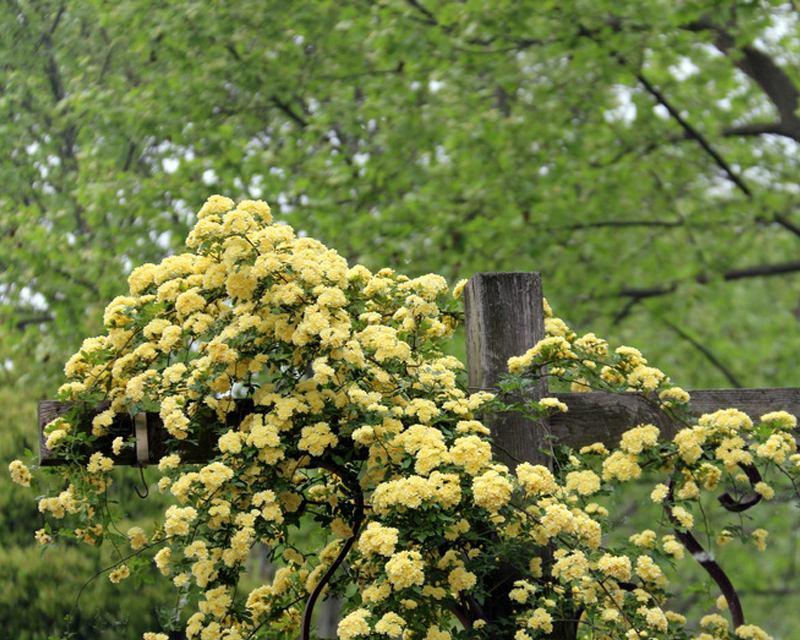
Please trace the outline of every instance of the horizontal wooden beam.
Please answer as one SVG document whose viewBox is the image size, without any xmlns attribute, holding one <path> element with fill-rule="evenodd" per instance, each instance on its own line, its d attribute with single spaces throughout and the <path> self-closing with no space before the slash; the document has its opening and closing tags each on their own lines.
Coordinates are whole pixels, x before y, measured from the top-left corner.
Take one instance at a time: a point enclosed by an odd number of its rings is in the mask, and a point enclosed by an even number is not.
<svg viewBox="0 0 800 640">
<path fill-rule="evenodd" d="M 542 280 L 539 273 L 516 272 L 512 273 L 479 273 L 470 278 L 464 292 L 465 329 L 468 379 L 471 388 L 494 388 L 507 372 L 508 358 L 524 352 L 529 347 L 545 337 Z M 545 432 L 540 421 L 533 421 L 518 413 L 510 412 L 484 417 L 486 426 L 492 431 L 495 457 L 501 462 L 510 464 L 517 460 L 548 464 L 542 453 L 545 448 Z M 527 398 L 534 400 L 548 395 L 546 377 L 541 377 L 527 391 Z"/>
<path fill-rule="evenodd" d="M 684 425 L 673 421 L 651 401 L 637 393 L 618 394 L 603 392 L 583 393 L 557 393 L 551 394 L 568 405 L 570 411 L 550 417 L 551 434 L 559 442 L 577 448 L 599 441 L 608 446 L 616 446 L 625 431 L 638 424 L 650 423 L 660 427 L 663 437 L 670 438 Z M 800 417 L 800 388 L 768 388 L 764 389 L 710 389 L 690 391 L 692 412 L 696 416 L 726 408 L 738 408 L 754 420 L 771 411 L 783 410 Z"/>
<path fill-rule="evenodd" d="M 213 427 L 199 434 L 193 434 L 194 441 L 176 441 L 166 430 L 158 413 L 148 412 L 144 414 L 147 439 L 144 448 L 146 452 L 144 464 L 155 464 L 165 455 L 174 452 L 179 453 L 183 461 L 189 463 L 202 463 L 215 456 L 216 440 Z M 92 452 L 99 451 L 114 459 L 116 465 L 132 466 L 139 465 L 135 448 L 126 447 L 119 456 L 112 454 L 112 440 L 119 435 L 126 439 L 135 435 L 134 417 L 128 414 L 120 414 L 115 417 L 108 434 L 97 439 L 91 451 L 87 449 L 75 451 L 73 455 L 80 460 L 87 460 Z M 47 435 L 44 431 L 45 426 L 58 417 L 66 415 L 73 407 L 74 403 L 47 400 L 38 403 L 39 449 L 39 462 L 41 466 L 56 466 L 66 464 L 65 459 L 46 447 Z M 252 411 L 253 403 L 249 399 L 237 403 L 237 409 L 228 415 L 228 424 L 237 424 L 248 413 Z M 82 424 L 76 426 L 79 432 L 90 432 L 93 417 L 107 408 L 107 404 L 101 404 L 87 413 Z M 213 411 L 208 408 L 204 421 L 212 427 L 220 425 Z"/>
<path fill-rule="evenodd" d="M 551 434 L 558 442 L 576 448 L 596 442 L 616 446 L 623 432 L 638 424 L 651 423 L 660 427 L 664 437 L 670 438 L 684 425 L 675 423 L 651 401 L 636 393 L 617 394 L 602 392 L 551 394 L 569 406 L 568 413 L 553 415 L 548 422 Z M 800 388 L 691 390 L 693 413 L 697 416 L 724 408 L 734 407 L 746 413 L 754 420 L 769 411 L 783 410 L 800 417 Z M 216 443 L 212 429 L 200 435 L 196 442 L 176 443 L 166 432 L 158 413 L 146 413 L 148 463 L 157 463 L 162 456 L 177 449 L 186 463 L 199 463 L 207 461 L 215 455 Z M 40 465 L 51 466 L 63 464 L 65 460 L 47 449 L 44 428 L 46 424 L 69 411 L 73 404 L 48 400 L 39 402 Z M 128 447 L 120 456 L 111 456 L 111 442 L 115 436 L 131 437 L 134 433 L 133 417 L 119 414 L 110 428 L 110 433 L 97 441 L 95 449 L 113 457 L 118 465 L 137 465 L 136 452 Z M 244 400 L 237 403 L 237 409 L 228 416 L 228 425 L 234 425 L 253 409 L 252 401 Z M 106 407 L 102 405 L 93 410 L 79 429 L 89 432 L 91 426 L 91 418 Z M 79 457 L 89 459 L 90 451 L 79 452 Z M 209 412 L 209 424 L 216 424 L 216 417 Z"/>
</svg>

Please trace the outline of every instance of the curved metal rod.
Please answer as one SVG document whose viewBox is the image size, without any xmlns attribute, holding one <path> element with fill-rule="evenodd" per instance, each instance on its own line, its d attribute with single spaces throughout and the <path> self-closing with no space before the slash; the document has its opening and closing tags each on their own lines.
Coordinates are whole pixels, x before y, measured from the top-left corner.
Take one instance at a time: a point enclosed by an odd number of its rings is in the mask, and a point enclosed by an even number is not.
<svg viewBox="0 0 800 640">
<path fill-rule="evenodd" d="M 664 504 L 664 510 L 673 527 L 674 534 L 715 582 L 726 599 L 730 612 L 734 629 L 744 624 L 745 620 L 741 602 L 734 586 L 723 569 L 701 545 L 691 532 L 680 530 L 680 523 L 672 513 L 671 507 L 674 506 L 674 487 L 677 469 L 670 479 L 668 487 L 668 494 Z"/>
<path fill-rule="evenodd" d="M 140 473 L 140 478 L 142 485 L 143 489 L 141 491 L 138 485 L 134 485 L 135 492 L 139 498 L 144 499 L 148 498 L 149 492 L 149 487 L 146 482 L 144 475 L 143 467 L 141 464 L 138 466 Z"/>
<path fill-rule="evenodd" d="M 758 504 L 762 499 L 762 495 L 754 491 L 750 495 L 739 500 L 734 498 L 727 492 L 719 496 L 718 500 L 723 507 L 728 511 L 737 513 L 742 512 Z M 739 465 L 747 476 L 752 489 L 757 483 L 762 481 L 761 475 L 755 466 L 751 465 Z"/>
<path fill-rule="evenodd" d="M 341 479 L 342 483 L 353 491 L 355 499 L 355 512 L 353 522 L 353 535 L 347 540 L 329 568 L 314 588 L 307 601 L 304 610 L 300 640 L 310 640 L 311 626 L 314 608 L 318 599 L 338 568 L 346 558 L 357 539 L 364 516 L 364 498 L 357 480 L 348 482 L 345 470 L 331 464 L 320 464 L 321 467 L 334 473 Z"/>
</svg>

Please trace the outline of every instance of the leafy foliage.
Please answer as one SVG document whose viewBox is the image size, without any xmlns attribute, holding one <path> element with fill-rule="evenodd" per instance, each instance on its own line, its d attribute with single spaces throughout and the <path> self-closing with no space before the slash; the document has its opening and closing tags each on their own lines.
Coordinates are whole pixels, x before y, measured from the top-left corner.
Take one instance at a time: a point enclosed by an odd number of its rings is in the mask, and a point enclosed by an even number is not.
<svg viewBox="0 0 800 640">
<path fill-rule="evenodd" d="M 68 378 L 58 392 L 73 408 L 46 425 L 47 446 L 69 462 L 59 473 L 65 483 L 38 500 L 48 522 L 35 536 L 48 547 L 56 536 L 95 545 L 108 539 L 114 545 L 114 561 L 104 569 L 114 584 L 148 569 L 148 556 L 179 591 L 178 604 L 165 629 L 176 632 L 187 602 L 196 609 L 182 626 L 188 639 L 312 638 L 314 604 L 326 592 L 345 597 L 348 613 L 337 626 L 340 640 L 380 636 L 451 640 L 486 637 L 545 638 L 646 637 L 688 640 L 686 617 L 666 608 L 670 593 L 663 568 L 691 553 L 717 585 L 731 623 L 719 614 L 703 615 L 696 640 L 771 639 L 759 626 L 746 623 L 737 589 L 694 532 L 703 518 L 704 542 L 722 547 L 737 537 L 764 552 L 768 531 L 736 523 L 712 532 L 702 505 L 702 495 L 720 491 L 719 504 L 735 516 L 776 495 L 765 474 L 784 475 L 795 491 L 800 459 L 793 433 L 798 419 L 784 411 L 769 412 L 755 421 L 734 407 L 692 418 L 689 395 L 630 346 L 614 349 L 591 332 L 580 337 L 546 307 L 545 337 L 507 364 L 511 378 L 500 385 L 500 397 L 483 390 L 468 394 L 459 374 L 464 365 L 440 348 L 455 326 L 445 279 L 432 273 L 412 279 L 385 268 L 374 274 L 361 264 L 353 266 L 316 240 L 296 236 L 291 226 L 274 224 L 267 203 L 212 196 L 202 207 L 183 253 L 132 271 L 129 294 L 112 299 L 103 316 L 106 333 L 86 340 L 64 367 Z M 570 408 L 556 398 L 505 402 L 545 375 L 570 384 L 574 391 L 636 392 L 684 427 L 668 442 L 654 424 L 632 425 L 612 452 L 599 442 L 574 450 L 559 442 L 550 453 L 553 469 L 514 459 L 513 469 L 492 457 L 493 434 L 476 416 L 512 410 L 534 418 Z M 159 489 L 175 499 L 149 533 L 137 526 L 123 534 L 109 498 L 115 459 L 134 444 L 123 435 L 114 438 L 110 455 L 95 446 L 112 431 L 116 414 L 135 413 L 158 407 L 170 452 L 159 461 Z M 610 512 L 596 501 L 620 484 L 639 479 L 645 469 L 665 477 L 650 493 L 672 533 L 660 536 L 651 527 L 635 533 L 620 547 L 603 544 L 603 526 Z M 254 547 L 260 543 L 279 568 L 272 580 L 240 593 L 241 578 Z M 209 433 L 216 443 L 201 467 L 184 464 L 195 439 Z M 302 551 L 294 534 L 304 523 L 317 527 L 325 541 L 319 551 Z M 13 481 L 28 486 L 33 476 L 17 459 L 8 466 Z M 167 640 L 166 633 L 148 632 L 144 640 Z M 466 284 L 461 280 L 452 293 L 457 299 Z"/>
<path fill-rule="evenodd" d="M 41 357 L 60 357 L 92 324 L 100 300 L 120 291 L 121 278 L 131 265 L 161 256 L 185 235 L 190 212 L 210 189 L 253 197 L 265 190 L 278 195 L 280 217 L 372 268 L 395 263 L 414 275 L 434 270 L 448 277 L 484 270 L 542 270 L 551 300 L 614 337 L 643 336 L 654 356 L 695 384 L 794 382 L 789 354 L 771 338 L 795 329 L 793 281 L 798 225 L 794 220 L 796 160 L 796 14 L 787 3 L 649 2 L 492 3 L 402 2 L 370 3 L 164 4 L 128 0 L 117 3 L 14 2 L 4 6 L 2 46 L 8 53 L 4 80 L 3 177 L 13 187 L 3 195 L 4 314 L 10 326 L 21 324 L 31 329 L 19 357 L 35 343 Z M 692 342 L 698 341 L 717 358 L 714 362 Z"/>
<path fill-rule="evenodd" d="M 578 322 L 620 341 L 646 345 L 652 357 L 690 385 L 797 385 L 793 339 L 796 329 L 796 155 L 797 17 L 790 2 L 758 2 L 534 2 L 227 3 L 80 2 L 14 0 L 0 6 L 2 175 L 4 184 L 0 222 L 0 361 L 17 405 L 30 404 L 53 388 L 65 357 L 88 335 L 98 332 L 102 302 L 121 292 L 132 264 L 157 260 L 178 247 L 188 228 L 191 212 L 211 190 L 258 198 L 262 192 L 278 194 L 278 215 L 369 266 L 400 265 L 412 276 L 432 270 L 451 277 L 483 270 L 542 270 L 549 298 Z M 33 447 L 29 418 L 18 418 L 1 436 L 19 438 L 7 455 Z M 16 522 L 36 518 L 3 490 Z M 792 592 L 792 574 L 775 592 Z"/>
</svg>

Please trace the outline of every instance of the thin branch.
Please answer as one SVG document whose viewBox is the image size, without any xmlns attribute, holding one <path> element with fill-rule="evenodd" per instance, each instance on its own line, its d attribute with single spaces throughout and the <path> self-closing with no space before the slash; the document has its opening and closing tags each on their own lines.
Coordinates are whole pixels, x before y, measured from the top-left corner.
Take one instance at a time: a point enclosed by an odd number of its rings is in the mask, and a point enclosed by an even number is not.
<svg viewBox="0 0 800 640">
<path fill-rule="evenodd" d="M 753 194 L 749 187 L 739 175 L 735 173 L 719 152 L 710 144 L 706 138 L 685 119 L 663 94 L 640 73 L 636 77 L 645 88 L 670 114 L 683 129 L 687 138 L 695 140 L 723 171 L 728 179 L 749 199 L 753 200 Z M 739 135 L 757 135 L 761 133 L 777 133 L 774 127 L 785 128 L 784 124 L 778 123 L 777 125 L 763 124 L 738 127 Z M 760 222 L 772 221 L 796 235 L 800 237 L 800 227 L 789 220 L 785 214 L 774 214 L 771 219 L 760 216 L 756 220 Z"/>
<path fill-rule="evenodd" d="M 362 510 L 357 513 L 352 536 L 347 540 L 331 565 L 315 587 L 307 601 L 303 617 L 302 626 L 301 640 L 310 640 L 311 636 L 311 625 L 313 613 L 316 602 L 324 589 L 338 568 L 345 559 L 358 538 L 359 531 L 363 515 L 363 506 Z"/>
<path fill-rule="evenodd" d="M 720 371 L 730 384 L 736 388 L 743 388 L 742 384 L 729 368 L 723 364 L 719 358 L 705 345 L 686 332 L 683 328 L 667 319 L 662 318 L 661 321 L 681 338 L 687 342 L 700 352 L 718 371 Z"/>
<path fill-rule="evenodd" d="M 705 17 L 691 23 L 685 27 L 692 31 L 705 31 L 713 34 L 714 46 L 732 60 L 733 64 L 759 86 L 777 110 L 780 118 L 780 128 L 767 132 L 786 136 L 800 141 L 800 119 L 797 115 L 797 110 L 800 103 L 800 91 L 791 78 L 766 52 L 751 44 L 738 47 L 734 36 L 709 18 Z"/>
<path fill-rule="evenodd" d="M 604 168 L 612 166 L 616 164 L 627 156 L 633 154 L 638 158 L 643 158 L 651 153 L 658 150 L 665 145 L 672 145 L 691 140 L 684 132 L 679 135 L 671 135 L 662 140 L 656 141 L 651 141 L 644 145 L 640 146 L 635 145 L 619 150 L 613 157 L 608 160 L 603 162 L 589 160 L 589 166 L 593 168 Z"/>
<path fill-rule="evenodd" d="M 759 277 L 768 277 L 800 272 L 800 261 L 789 261 L 781 263 L 775 263 L 728 270 L 721 274 L 722 280 L 726 282 Z M 631 298 L 637 302 L 649 298 L 665 296 L 676 292 L 681 283 L 676 281 L 667 284 L 648 287 L 625 287 L 617 291 L 612 297 Z M 715 281 L 712 277 L 706 274 L 701 274 L 692 279 L 697 283 L 705 285 Z"/>
<path fill-rule="evenodd" d="M 94 294 L 100 296 L 100 290 L 96 284 L 84 278 L 71 273 L 65 269 L 54 265 L 50 265 L 50 270 L 68 280 L 85 288 Z"/>
<path fill-rule="evenodd" d="M 364 497 L 358 480 L 350 476 L 347 470 L 333 463 L 326 463 L 320 462 L 319 466 L 337 475 L 342 483 L 352 491 L 355 501 L 352 528 L 352 536 L 347 540 L 329 568 L 321 578 L 307 600 L 302 621 L 301 640 L 310 640 L 312 618 L 316 602 L 340 565 L 345 559 L 358 538 L 364 518 Z"/>
<path fill-rule="evenodd" d="M 629 297 L 637 300 L 641 300 L 653 297 L 658 297 L 671 294 L 677 290 L 678 284 L 676 281 L 667 285 L 657 286 L 646 288 L 627 287 L 620 290 L 617 295 L 621 297 Z"/>
<path fill-rule="evenodd" d="M 774 217 L 774 221 L 781 226 L 795 234 L 795 235 L 800 236 L 800 227 L 788 219 L 788 217 L 782 214 L 776 214 Z"/>
<path fill-rule="evenodd" d="M 665 514 L 671 523 L 676 537 L 716 583 L 727 601 L 734 629 L 746 623 L 740 599 L 734 586 L 725 572 L 722 568 L 701 545 L 690 531 L 684 529 L 682 525 L 672 513 L 672 508 L 674 504 L 674 488 L 677 471 L 674 471 L 668 486 L 668 494 L 663 504 Z"/>
<path fill-rule="evenodd" d="M 567 225 L 546 227 L 547 231 L 551 232 L 566 231 L 572 231 L 602 228 L 619 228 L 642 227 L 672 228 L 683 226 L 684 220 L 602 220 L 597 221 L 578 223 Z"/>
<path fill-rule="evenodd" d="M 764 133 L 774 133 L 800 142 L 800 119 L 797 114 L 797 109 L 800 104 L 800 91 L 789 75 L 763 50 L 751 44 L 738 48 L 736 44 L 736 37 L 707 17 L 690 23 L 684 27 L 690 31 L 706 31 L 713 34 L 714 46 L 729 58 L 737 68 L 759 86 L 778 112 L 781 121 L 776 124 L 763 124 L 757 123 L 730 128 L 725 135 L 760 135 Z"/>
<path fill-rule="evenodd" d="M 749 136 L 758 136 L 768 134 L 772 134 L 793 137 L 783 125 L 779 122 L 764 122 L 760 123 L 752 123 L 736 126 L 729 127 L 723 130 L 722 135 L 726 137 Z"/>
<path fill-rule="evenodd" d="M 765 133 L 774 133 L 788 136 L 800 141 L 800 118 L 796 114 L 800 100 L 800 92 L 785 72 L 764 53 L 751 46 L 745 46 L 742 50 L 745 58 L 736 61 L 737 66 L 757 82 L 778 108 L 781 118 L 780 123 L 759 123 L 727 129 L 728 135 L 759 135 Z M 736 187 L 751 201 L 754 197 L 750 188 L 723 157 L 698 130 L 689 123 L 659 89 L 639 71 L 634 74 L 640 84 L 663 106 L 682 129 L 686 139 L 695 140 Z M 716 45 L 724 54 L 729 55 L 736 42 L 731 36 L 708 20 L 704 19 L 684 27 L 694 31 L 711 30 L 718 34 Z M 799 237 L 800 227 L 792 223 L 784 214 L 773 214 L 772 220 Z M 596 41 L 595 35 L 582 27 L 579 33 Z M 614 54 L 621 65 L 626 65 L 627 61 L 621 54 Z M 764 216 L 756 217 L 757 222 L 768 221 Z M 621 25 L 611 24 L 612 28 L 619 30 Z"/>
<path fill-rule="evenodd" d="M 723 273 L 723 280 L 728 281 L 757 277 L 766 277 L 791 273 L 800 271 L 800 261 L 786 261 L 788 262 L 760 265 L 738 269 L 733 269 Z M 701 283 L 706 281 L 698 277 L 697 281 Z"/>
<path fill-rule="evenodd" d="M 431 25 L 438 25 L 439 23 L 433 13 L 416 0 L 407 0 L 407 3 L 415 9 L 425 17 L 425 22 Z"/>
<path fill-rule="evenodd" d="M 678 283 L 673 282 L 668 285 L 651 287 L 652 288 L 641 288 L 627 287 L 619 291 L 618 296 L 629 298 L 622 308 L 614 316 L 612 322 L 616 326 L 629 316 L 630 316 L 636 306 L 648 298 L 657 297 L 671 294 L 677 290 Z"/>
<path fill-rule="evenodd" d="M 128 145 L 128 149 L 126 155 L 123 166 L 123 172 L 128 172 L 134 160 L 136 149 L 137 151 L 137 146 L 136 142 L 130 141 Z"/>
<path fill-rule="evenodd" d="M 48 315 L 37 316 L 20 320 L 16 322 L 15 327 L 20 331 L 24 330 L 27 326 L 37 324 L 41 324 L 54 321 L 55 319 L 52 315 L 46 314 Z"/>
<path fill-rule="evenodd" d="M 308 127 L 308 121 L 301 116 L 287 103 L 275 96 L 273 96 L 270 101 L 280 110 L 302 128 Z"/>
<path fill-rule="evenodd" d="M 49 35 L 53 35 L 58 27 L 66 9 L 66 3 L 61 1 L 59 8 L 51 26 L 49 30 Z"/>
<path fill-rule="evenodd" d="M 628 317 L 630 316 L 634 309 L 642 300 L 642 298 L 630 297 L 623 306 L 614 316 L 612 320 L 613 325 L 616 326 Z"/>
<path fill-rule="evenodd" d="M 737 175 L 726 161 L 714 148 L 703 135 L 681 116 L 679 112 L 658 88 L 656 88 L 641 72 L 636 74 L 636 78 L 645 89 L 664 107 L 690 138 L 696 141 L 701 147 L 714 161 L 732 183 L 750 199 L 754 195 L 741 177 Z"/>
<path fill-rule="evenodd" d="M 110 67 L 114 52 L 114 45 L 115 44 L 111 43 L 108 45 L 108 49 L 103 61 L 100 71 L 98 75 L 98 84 L 103 81 Z"/>
<path fill-rule="evenodd" d="M 225 48 L 233 57 L 237 62 L 242 62 L 242 58 L 238 51 L 232 43 L 226 43 Z"/>
</svg>

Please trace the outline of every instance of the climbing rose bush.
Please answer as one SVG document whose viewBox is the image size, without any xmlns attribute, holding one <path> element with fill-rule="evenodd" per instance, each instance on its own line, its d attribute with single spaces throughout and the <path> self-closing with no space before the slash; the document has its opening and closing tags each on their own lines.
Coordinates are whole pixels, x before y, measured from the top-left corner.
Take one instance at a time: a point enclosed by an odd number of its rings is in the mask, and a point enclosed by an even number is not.
<svg viewBox="0 0 800 640">
<path fill-rule="evenodd" d="M 689 396 L 631 346 L 614 349 L 592 333 L 578 336 L 546 306 L 546 338 L 509 362 L 509 376 L 493 391 L 466 392 L 462 363 L 442 349 L 455 328 L 464 280 L 452 290 L 437 274 L 412 279 L 385 268 L 374 274 L 361 265 L 351 266 L 333 250 L 272 220 L 267 203 L 212 196 L 200 210 L 185 253 L 133 270 L 129 294 L 112 300 L 104 314 L 105 335 L 87 339 L 67 364 L 59 398 L 76 404 L 71 411 L 46 426 L 47 446 L 69 463 L 46 472 L 64 475 L 65 488 L 38 501 L 47 523 L 35 535 L 46 546 L 61 538 L 114 543 L 117 561 L 106 569 L 111 582 L 124 582 L 149 557 L 180 593 L 188 639 L 312 638 L 312 611 L 321 597 L 339 593 L 346 602 L 337 637 L 425 639 L 507 638 L 530 640 L 571 632 L 582 638 L 769 639 L 768 634 L 744 620 L 735 590 L 693 533 L 702 495 L 721 492 L 720 505 L 734 514 L 774 495 L 765 474 L 798 475 L 794 417 L 779 410 L 754 421 L 734 408 L 692 418 Z M 684 427 L 668 441 L 655 425 L 633 425 L 611 452 L 600 442 L 575 451 L 552 445 L 550 467 L 522 461 L 511 468 L 493 456 L 491 432 L 480 420 L 481 414 L 517 410 L 536 420 L 570 408 L 557 399 L 517 400 L 543 376 L 567 382 L 575 390 L 639 393 Z M 136 446 L 130 433 L 114 436 L 109 451 L 96 444 L 115 435 L 115 415 L 158 411 L 168 435 L 157 488 L 174 499 L 155 528 L 118 531 L 109 506 L 115 458 Z M 662 475 L 650 497 L 664 508 L 663 531 L 635 531 L 627 543 L 610 549 L 602 537 L 609 515 L 601 499 L 617 485 L 640 477 L 646 471 Z M 699 558 L 719 587 L 731 620 L 713 612 L 700 620 L 697 634 L 680 614 L 668 610 L 665 568 L 688 552 Z M 275 563 L 275 578 L 245 594 L 237 586 L 256 545 Z M 764 549 L 767 532 L 737 527 L 716 532 L 718 545 L 736 538 Z M 299 532 L 315 526 L 325 538 L 321 549 L 304 546 Z M 23 463 L 14 460 L 8 470 L 19 484 L 37 483 Z M 191 463 L 203 441 L 215 445 L 209 460 Z M 154 630 L 144 640 L 165 640 L 167 635 Z"/>
</svg>

